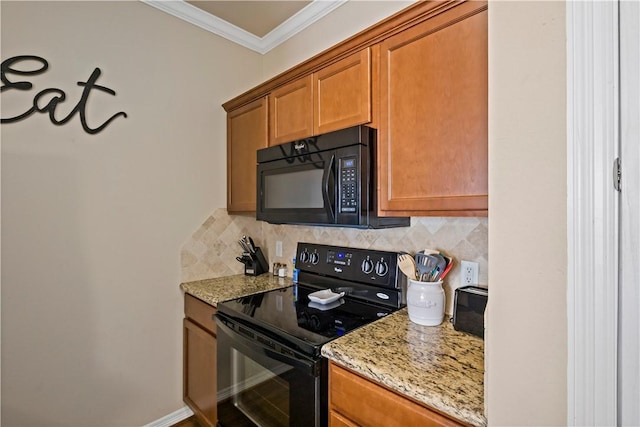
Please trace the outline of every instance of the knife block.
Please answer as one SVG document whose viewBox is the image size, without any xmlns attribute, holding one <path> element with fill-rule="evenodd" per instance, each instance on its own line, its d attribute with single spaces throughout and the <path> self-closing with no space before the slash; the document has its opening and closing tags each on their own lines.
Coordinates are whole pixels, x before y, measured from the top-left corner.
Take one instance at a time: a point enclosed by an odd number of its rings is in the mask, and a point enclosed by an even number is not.
<svg viewBox="0 0 640 427">
<path fill-rule="evenodd" d="M 269 267 L 264 255 L 260 247 L 255 247 L 255 253 L 250 254 L 252 262 L 245 264 L 244 274 L 251 276 L 257 276 L 261 274 L 265 273 L 269 271 Z"/>
</svg>

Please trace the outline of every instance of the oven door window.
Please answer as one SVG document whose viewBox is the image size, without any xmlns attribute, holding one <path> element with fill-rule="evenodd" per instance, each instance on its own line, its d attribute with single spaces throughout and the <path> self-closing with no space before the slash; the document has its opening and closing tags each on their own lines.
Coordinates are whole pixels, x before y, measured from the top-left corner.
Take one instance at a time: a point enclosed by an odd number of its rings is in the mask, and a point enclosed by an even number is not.
<svg viewBox="0 0 640 427">
<path fill-rule="evenodd" d="M 244 336 L 218 323 L 218 379 L 219 383 L 218 414 L 220 425 L 224 427 L 246 426 L 275 427 L 303 426 L 318 427 L 324 422 L 326 409 L 326 385 L 325 380 L 317 369 L 311 367 L 312 363 L 300 363 L 299 359 L 277 353 L 269 346 L 259 341 L 251 341 Z"/>
<path fill-rule="evenodd" d="M 290 425 L 290 402 L 291 392 L 290 385 L 287 381 L 288 371 L 293 371 L 292 367 L 285 364 L 274 365 L 268 369 L 235 349 L 231 349 L 231 361 L 232 389 L 232 405 L 257 425 L 262 426 L 287 427 Z"/>
</svg>

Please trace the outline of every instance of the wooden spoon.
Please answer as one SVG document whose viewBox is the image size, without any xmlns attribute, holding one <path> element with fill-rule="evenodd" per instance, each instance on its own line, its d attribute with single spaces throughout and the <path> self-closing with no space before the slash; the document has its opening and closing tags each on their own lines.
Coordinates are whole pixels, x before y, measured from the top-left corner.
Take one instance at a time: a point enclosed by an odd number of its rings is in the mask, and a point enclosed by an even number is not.
<svg viewBox="0 0 640 427">
<path fill-rule="evenodd" d="M 409 278 L 413 280 L 417 280 L 417 274 L 416 276 L 417 267 L 414 259 L 412 255 L 408 254 L 398 254 L 398 266 L 403 273 Z"/>
</svg>

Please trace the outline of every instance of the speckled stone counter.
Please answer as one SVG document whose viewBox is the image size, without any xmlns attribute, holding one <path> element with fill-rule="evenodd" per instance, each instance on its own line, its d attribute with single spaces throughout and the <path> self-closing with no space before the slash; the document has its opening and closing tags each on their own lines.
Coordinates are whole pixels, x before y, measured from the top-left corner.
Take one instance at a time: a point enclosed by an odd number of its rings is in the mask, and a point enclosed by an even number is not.
<svg viewBox="0 0 640 427">
<path fill-rule="evenodd" d="M 258 276 L 247 276 L 243 274 L 183 283 L 179 286 L 184 292 L 193 296 L 215 307 L 220 302 L 265 291 L 287 287 L 293 284 L 290 277 L 283 278 L 274 276 L 270 273 L 266 273 Z"/>
<path fill-rule="evenodd" d="M 484 343 L 482 339 L 456 331 L 448 321 L 437 327 L 420 326 L 410 321 L 406 308 L 375 322 L 369 324 L 323 346 L 322 355 L 333 361 L 391 389 L 461 421 L 479 426 L 486 426 L 487 422 L 484 412 Z"/>
</svg>

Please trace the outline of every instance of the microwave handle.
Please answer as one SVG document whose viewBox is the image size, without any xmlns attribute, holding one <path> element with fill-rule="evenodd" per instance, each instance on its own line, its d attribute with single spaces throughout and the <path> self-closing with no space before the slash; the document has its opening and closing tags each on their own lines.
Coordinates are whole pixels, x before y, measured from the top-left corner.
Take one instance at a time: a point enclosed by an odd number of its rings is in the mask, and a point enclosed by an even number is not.
<svg viewBox="0 0 640 427">
<path fill-rule="evenodd" d="M 335 222 L 335 214 L 334 210 L 335 196 L 334 191 L 335 173 L 334 171 L 335 155 L 332 154 L 327 166 L 324 171 L 323 182 L 323 189 L 322 194 L 325 205 L 327 208 L 327 213 L 329 217 L 330 222 Z"/>
</svg>

